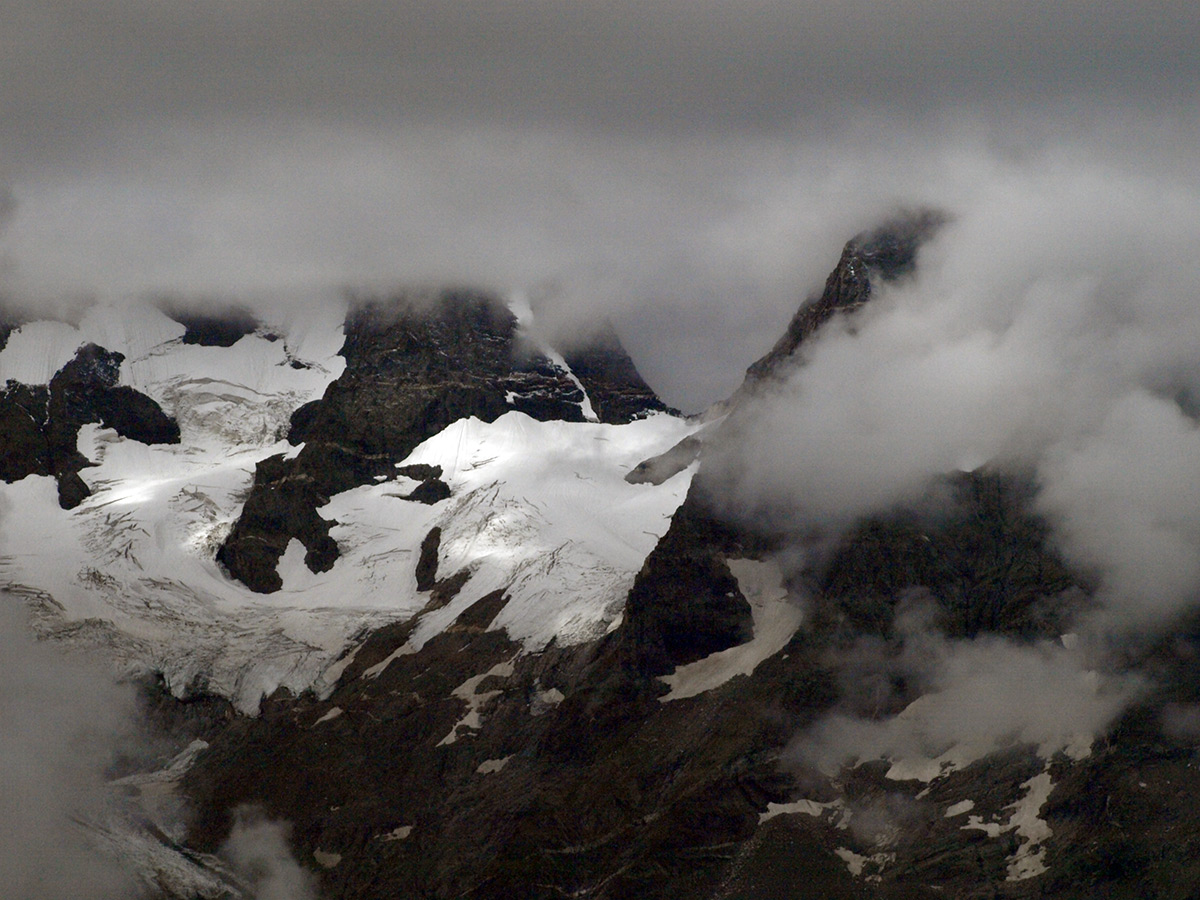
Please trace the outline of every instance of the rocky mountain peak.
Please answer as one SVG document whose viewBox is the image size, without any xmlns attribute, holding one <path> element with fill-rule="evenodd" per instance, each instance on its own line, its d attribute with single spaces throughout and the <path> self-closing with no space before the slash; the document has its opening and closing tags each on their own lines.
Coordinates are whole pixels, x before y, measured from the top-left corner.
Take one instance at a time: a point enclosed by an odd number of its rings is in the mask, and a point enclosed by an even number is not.
<svg viewBox="0 0 1200 900">
<path fill-rule="evenodd" d="M 231 346 L 246 335 L 253 334 L 260 324 L 250 310 L 234 305 L 202 306 L 196 303 L 185 303 L 177 301 L 164 301 L 161 305 L 163 312 L 172 319 L 185 327 L 185 331 L 180 340 L 185 344 L 224 347 Z"/>
<path fill-rule="evenodd" d="M 837 264 L 829 276 L 822 292 L 804 303 L 790 321 L 785 332 L 770 351 L 749 367 L 742 390 L 752 390 L 755 384 L 778 377 L 785 371 L 803 342 L 835 315 L 849 315 L 870 300 L 873 280 L 891 282 L 907 276 L 915 270 L 919 248 L 947 221 L 945 215 L 931 210 L 919 210 L 901 214 L 868 231 L 859 234 L 847 242 Z"/>
<path fill-rule="evenodd" d="M 625 349 L 611 322 L 604 320 L 592 329 L 583 339 L 575 341 L 563 351 L 565 361 L 586 390 L 599 421 L 611 424 L 620 424 L 654 412 L 678 412 L 665 406 L 643 379 Z"/>
</svg>

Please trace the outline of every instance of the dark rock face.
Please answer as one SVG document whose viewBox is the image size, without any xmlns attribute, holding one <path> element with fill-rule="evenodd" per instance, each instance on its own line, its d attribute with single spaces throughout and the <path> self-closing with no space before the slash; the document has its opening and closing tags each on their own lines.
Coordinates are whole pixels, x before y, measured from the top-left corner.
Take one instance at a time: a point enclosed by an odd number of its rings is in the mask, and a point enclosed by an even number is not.
<svg viewBox="0 0 1200 900">
<path fill-rule="evenodd" d="M 181 339 L 184 344 L 225 347 L 231 346 L 243 337 L 254 333 L 259 326 L 258 320 L 248 311 L 234 306 L 214 313 L 168 304 L 163 308 L 164 313 L 187 329 Z"/>
<path fill-rule="evenodd" d="M 19 320 L 0 318 L 0 350 L 4 349 L 11 334 L 15 330 L 20 327 Z"/>
<path fill-rule="evenodd" d="M 668 530 L 645 561 L 628 598 L 622 631 L 628 664 L 645 675 L 663 675 L 684 664 L 746 641 L 753 634 L 750 608 L 724 559 L 760 554 L 765 546 L 763 541 L 723 521 L 705 504 L 703 489 L 695 484 L 684 503 L 674 515 Z"/>
<path fill-rule="evenodd" d="M 53 473 L 59 478 L 60 505 L 69 509 L 79 504 L 89 493 L 78 473 L 88 462 L 76 449 L 78 430 L 85 424 L 98 422 L 117 431 L 122 436 L 148 443 L 177 443 L 180 438 L 178 425 L 165 414 L 156 402 L 131 388 L 118 386 L 119 370 L 124 355 L 87 343 L 79 349 L 74 359 L 57 372 L 50 382 L 47 426 L 48 442 L 51 448 Z"/>
<path fill-rule="evenodd" d="M 51 474 L 51 454 L 45 427 L 50 392 L 43 386 L 30 386 L 10 381 L 0 393 L 0 478 L 12 483 L 31 474 L 46 475 Z"/>
<path fill-rule="evenodd" d="M 404 495 L 402 499 L 423 503 L 429 505 L 434 505 L 451 496 L 451 491 L 448 485 L 439 479 L 434 478 L 424 481 L 408 494 Z"/>
<path fill-rule="evenodd" d="M 827 678 L 805 661 L 778 669 L 762 684 L 742 678 L 739 694 L 724 694 L 718 702 L 659 703 L 653 684 L 619 666 L 619 641 L 514 657 L 517 647 L 488 626 L 505 599 L 486 597 L 464 612 L 452 627 L 416 653 L 397 656 L 374 678 L 364 675 L 406 640 L 412 623 L 385 628 L 368 639 L 327 701 L 281 696 L 265 703 L 259 719 L 237 719 L 186 776 L 185 790 L 200 813 L 188 842 L 200 849 L 217 848 L 228 832 L 231 809 L 244 802 L 262 803 L 270 815 L 290 820 L 299 859 L 316 869 L 314 851 L 343 855 L 338 865 L 321 871 L 322 896 L 331 898 L 420 897 L 488 898 L 581 896 L 697 899 L 710 896 L 734 868 L 741 845 L 756 832 L 759 811 L 769 802 L 783 802 L 794 782 L 778 769 L 770 749 L 785 740 L 792 727 L 830 697 Z M 800 844 L 831 873 L 841 867 L 829 843 L 808 833 Z M 477 729 L 463 720 L 473 702 L 479 715 Z"/>
<path fill-rule="evenodd" d="M 394 469 L 397 475 L 421 481 L 428 481 L 440 479 L 443 472 L 442 467 L 438 465 L 424 464 L 411 464 L 404 466 L 398 466 Z"/>
<path fill-rule="evenodd" d="M 68 430 L 84 423 L 94 414 L 94 407 L 98 396 L 116 387 L 123 355 L 89 343 L 80 347 L 75 356 L 54 375 L 49 384 L 50 398 L 49 414 L 54 427 Z"/>
<path fill-rule="evenodd" d="M 587 392 L 599 421 L 611 424 L 622 424 L 651 412 L 675 412 L 662 403 L 643 379 L 626 352 L 611 325 L 606 324 L 593 334 L 585 346 L 565 353 L 564 358 Z"/>
<path fill-rule="evenodd" d="M 694 436 L 688 436 L 666 452 L 641 462 L 626 474 L 625 479 L 628 483 L 639 484 L 646 483 L 659 485 L 688 467 L 698 458 L 702 449 L 702 442 Z"/>
<path fill-rule="evenodd" d="M 435 526 L 427 534 L 421 543 L 418 560 L 415 570 L 417 591 L 428 591 L 433 589 L 437 581 L 438 556 L 442 532 L 441 528 Z"/>
<path fill-rule="evenodd" d="M 297 408 L 290 417 L 289 429 L 286 440 L 293 445 L 297 445 L 306 442 L 309 431 L 318 420 L 318 414 L 321 408 L 322 401 L 318 399 L 304 404 Z"/>
<path fill-rule="evenodd" d="M 160 674 L 141 673 L 129 679 L 138 711 L 138 739 L 124 743 L 109 773 L 109 778 L 117 778 L 142 770 L 159 768 L 194 741 L 216 739 L 237 718 L 232 704 L 223 698 L 201 693 L 189 695 L 181 699 L 173 696 Z"/>
<path fill-rule="evenodd" d="M 571 422 L 584 422 L 584 416 L 581 404 L 585 394 L 548 360 L 541 356 L 521 353 L 524 358 L 519 360 L 514 374 L 520 377 L 521 391 L 513 391 L 506 400 L 511 408 L 536 419 L 546 421 L 555 420 Z"/>
<path fill-rule="evenodd" d="M 398 496 L 402 499 L 433 505 L 451 496 L 451 491 L 448 485 L 441 480 L 442 468 L 435 465 L 416 464 L 395 468 L 397 475 L 420 480 L 420 484 L 408 494 L 392 496 Z"/>
<path fill-rule="evenodd" d="M 387 304 L 362 304 L 348 317 L 343 351 L 348 368 L 319 401 L 302 406 L 293 416 L 289 440 L 305 444 L 294 460 L 270 459 L 258 465 L 253 488 L 241 516 L 217 556 L 232 575 L 257 592 L 272 592 L 281 586 L 275 566 L 293 537 L 306 546 L 306 564 L 314 571 L 327 571 L 338 557 L 337 545 L 329 536 L 330 525 L 315 512 L 332 494 L 394 474 L 396 465 L 420 443 L 459 419 L 473 416 L 488 422 L 513 409 L 543 420 L 582 421 L 582 393 L 567 374 L 521 344 L 514 315 L 502 302 L 483 294 L 451 290 L 432 300 L 399 299 Z M 407 499 L 437 503 L 448 494 L 441 481 L 428 480 Z M 612 416 L 643 414 L 650 407 L 629 402 L 611 412 Z"/>
<path fill-rule="evenodd" d="M 1163 727 L 1165 710 L 1160 696 L 1126 714 L 1092 756 L 1077 765 L 1060 767 L 1060 783 L 1042 811 L 1056 837 L 1048 852 L 1045 896 L 1073 900 L 1097 897 L 1129 898 L 1187 898 L 1200 891 L 1200 867 L 1193 851 L 1200 839 L 1200 816 L 1193 800 L 1200 788 L 1200 769 L 1196 768 L 1195 735 L 1174 733 Z M 1181 686 L 1177 681 L 1162 693 L 1177 693 Z M 1197 698 L 1193 688 L 1186 691 L 1193 705 Z"/>
<path fill-rule="evenodd" d="M 180 432 L 178 424 L 165 413 L 155 400 L 128 386 L 116 386 L 97 394 L 94 404 L 101 423 L 114 429 L 120 435 L 147 444 L 167 444 L 180 442 Z"/>
<path fill-rule="evenodd" d="M 0 394 L 0 477 L 10 482 L 32 475 L 54 475 L 58 481 L 60 505 L 67 510 L 76 506 L 91 493 L 78 473 L 91 463 L 77 451 L 78 430 L 85 424 L 98 423 L 115 430 L 119 435 L 145 443 L 178 443 L 180 435 L 178 426 L 151 397 L 117 383 L 122 355 L 88 343 L 78 350 L 75 357 L 54 375 L 47 387 L 24 385 L 10 381 Z"/>
<path fill-rule="evenodd" d="M 1030 511 L 1035 490 L 1030 480 L 986 470 L 959 474 L 948 479 L 952 495 L 949 505 L 932 512 L 898 511 L 889 516 L 866 519 L 840 540 L 822 574 L 819 592 L 829 606 L 828 613 L 843 618 L 843 627 L 856 634 L 889 635 L 897 603 L 915 588 L 926 590 L 938 610 L 940 628 L 948 635 L 972 639 L 984 633 L 1002 633 L 1025 639 L 1057 637 L 1069 616 L 1090 595 L 1091 587 L 1078 573 L 1072 572 L 1052 546 L 1048 524 Z"/>
</svg>

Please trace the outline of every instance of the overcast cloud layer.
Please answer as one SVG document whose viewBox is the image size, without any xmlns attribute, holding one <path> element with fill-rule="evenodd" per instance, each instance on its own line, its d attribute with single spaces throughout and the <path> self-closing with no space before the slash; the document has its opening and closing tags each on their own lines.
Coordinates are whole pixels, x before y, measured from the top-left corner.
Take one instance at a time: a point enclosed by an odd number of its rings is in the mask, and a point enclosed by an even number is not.
<svg viewBox="0 0 1200 900">
<path fill-rule="evenodd" d="M 746 365 L 770 345 L 800 299 L 820 284 L 845 239 L 898 204 L 970 205 L 981 165 L 1036 170 L 1063 154 L 1143 178 L 1193 179 L 1200 58 L 1200 11 L 1189 1 L 1096 6 L 1085 2 L 717 2 L 299 2 L 116 0 L 104 3 L 0 1 L 0 181 L 11 193 L 0 252 L 9 297 L 44 303 L 61 296 L 153 292 L 285 296 L 355 285 L 456 281 L 532 291 L 563 319 L 612 314 L 645 373 L 674 402 L 693 409 L 729 393 Z"/>
</svg>

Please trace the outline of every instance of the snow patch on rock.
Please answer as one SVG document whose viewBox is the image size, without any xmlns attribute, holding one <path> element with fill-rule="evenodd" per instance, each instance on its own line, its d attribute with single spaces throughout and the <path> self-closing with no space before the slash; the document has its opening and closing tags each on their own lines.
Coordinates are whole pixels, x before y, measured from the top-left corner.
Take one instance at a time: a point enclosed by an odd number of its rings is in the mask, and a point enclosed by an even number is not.
<svg viewBox="0 0 1200 900">
<path fill-rule="evenodd" d="M 802 799 L 787 803 L 768 803 L 767 810 L 759 815 L 759 821 L 760 825 L 780 815 L 797 814 L 820 818 L 828 812 L 836 812 L 841 814 L 840 820 L 848 820 L 848 814 L 844 802 L 840 799 L 823 803 L 807 799 Z M 844 827 L 843 821 L 839 821 L 839 827 Z"/>
<path fill-rule="evenodd" d="M 950 805 L 946 810 L 944 814 L 946 818 L 951 818 L 968 813 L 974 808 L 975 802 L 971 799 L 967 799 Z"/>
<path fill-rule="evenodd" d="M 342 854 L 316 849 L 313 853 L 314 860 L 325 869 L 335 868 L 343 858 Z"/>
<path fill-rule="evenodd" d="M 543 715 L 555 708 L 565 699 L 565 695 L 556 688 L 536 692 L 530 706 L 530 715 L 535 717 Z"/>
<path fill-rule="evenodd" d="M 1012 882 L 1020 881 L 1035 877 L 1046 871 L 1044 842 L 1052 835 L 1050 827 L 1040 816 L 1040 812 L 1053 789 L 1054 783 L 1047 769 L 1022 784 L 1025 792 L 1020 799 L 1004 808 L 1012 811 L 1006 822 L 985 822 L 978 816 L 972 815 L 962 830 L 979 830 L 994 838 L 1014 830 L 1020 842 L 1016 851 L 1009 857 L 1006 880 Z"/>
<path fill-rule="evenodd" d="M 513 660 L 496 664 L 486 672 L 469 679 L 452 691 L 452 695 L 465 701 L 468 707 L 466 712 L 437 746 L 451 745 L 457 741 L 462 730 L 464 736 L 483 727 L 479 711 L 489 700 L 504 692 L 500 690 L 478 691 L 479 684 L 488 678 L 494 676 L 504 678 L 510 677 L 514 672 Z"/>
<path fill-rule="evenodd" d="M 895 860 L 895 853 L 876 853 L 869 857 L 857 853 L 847 848 L 835 848 L 835 854 L 845 862 L 851 875 L 869 881 L 881 881 L 880 871 Z M 870 873 L 867 868 L 871 867 Z"/>
<path fill-rule="evenodd" d="M 753 638 L 746 643 L 716 652 L 694 662 L 677 667 L 674 672 L 660 679 L 672 689 L 659 699 L 663 703 L 695 696 L 718 687 L 738 675 L 750 675 L 759 664 L 784 648 L 803 620 L 803 610 L 799 603 L 789 598 L 782 572 L 776 563 L 741 559 L 728 560 L 728 565 L 751 608 L 753 620 Z"/>
<path fill-rule="evenodd" d="M 477 767 L 476 771 L 480 774 L 490 774 L 501 771 L 505 767 L 512 757 L 511 755 L 501 758 L 487 759 Z"/>
<path fill-rule="evenodd" d="M 323 723 L 337 718 L 342 715 L 344 711 L 340 707 L 335 706 L 330 709 L 313 723 L 314 726 L 319 725 Z"/>
</svg>

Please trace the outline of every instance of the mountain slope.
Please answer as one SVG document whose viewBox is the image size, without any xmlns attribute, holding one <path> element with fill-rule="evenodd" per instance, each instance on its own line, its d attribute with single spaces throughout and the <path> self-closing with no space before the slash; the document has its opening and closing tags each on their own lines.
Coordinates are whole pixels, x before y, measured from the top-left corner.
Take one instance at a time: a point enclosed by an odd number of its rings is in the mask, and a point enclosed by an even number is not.
<svg viewBox="0 0 1200 900">
<path fill-rule="evenodd" d="M 779 568 L 779 538 L 724 518 L 706 492 L 702 472 L 634 582 L 619 627 L 598 641 L 530 655 L 489 625 L 507 600 L 502 592 L 482 595 L 433 640 L 413 642 L 413 622 L 377 633 L 358 651 L 329 698 L 278 698 L 276 711 L 226 734 L 186 777 L 186 789 L 207 816 L 192 834 L 202 847 L 216 847 L 238 802 L 262 802 L 271 814 L 293 821 L 301 855 L 338 855 L 322 880 L 329 896 L 620 897 L 937 896 L 934 887 L 984 885 L 1039 869 L 1042 833 L 1008 830 L 1006 803 L 1036 824 L 1039 807 L 1020 807 L 1024 782 L 1040 787 L 1046 760 L 1018 745 L 997 765 L 985 750 L 855 769 L 833 779 L 801 761 L 780 766 L 790 742 L 839 707 L 845 655 L 863 633 L 863 621 L 846 617 L 863 606 L 861 571 L 879 570 L 893 580 L 872 603 L 885 612 L 881 640 L 894 633 L 891 617 L 904 592 L 929 579 L 862 556 L 874 546 L 852 536 L 822 586 Z M 830 281 L 834 293 L 868 271 L 853 243 Z M 963 832 L 955 818 L 969 795 L 974 810 L 1001 823 Z M 990 513 L 967 493 L 964 522 Z M 897 713 L 918 694 L 901 690 L 887 701 Z M 774 369 L 790 363 L 800 339 L 775 356 Z M 706 441 L 736 432 L 715 423 Z M 939 849 L 932 860 L 922 856 L 932 838 Z M 1025 880 L 1014 881 L 1013 896 L 1024 896 Z M 858 304 L 829 306 L 850 314 Z"/>
<path fill-rule="evenodd" d="M 123 391 L 120 410 L 148 408 L 136 390 L 178 426 L 178 443 L 160 443 L 87 407 L 69 420 L 86 495 L 64 510 L 50 467 L 0 486 L 0 577 L 29 607 L 40 634 L 102 651 L 145 674 L 144 711 L 180 755 L 123 775 L 121 812 L 92 828 L 164 898 L 250 897 L 254 890 L 220 855 L 252 809 L 290 825 L 290 849 L 327 898 L 658 898 L 1191 897 L 1200 881 L 1193 858 L 1200 820 L 1194 811 L 1198 624 L 1188 619 L 1171 635 L 1096 651 L 1074 627 L 1098 601 L 1094 574 L 1073 569 L 1060 553 L 1029 473 L 998 465 L 942 475 L 922 498 L 824 533 L 801 519 L 752 517 L 729 502 L 721 480 L 722 455 L 761 426 L 762 399 L 794 376 L 829 322 L 853 328 L 866 303 L 919 272 L 921 248 L 941 220 L 918 214 L 851 240 L 830 277 L 731 399 L 693 422 L 664 411 L 610 332 L 592 346 L 559 351 L 537 340 L 526 304 L 463 291 L 369 303 L 285 322 L 204 321 L 145 310 L 91 310 L 77 326 L 31 322 L 12 332 L 0 357 L 13 419 L 92 358 L 100 391 Z M 187 798 L 187 818 L 162 798 Z"/>
</svg>

